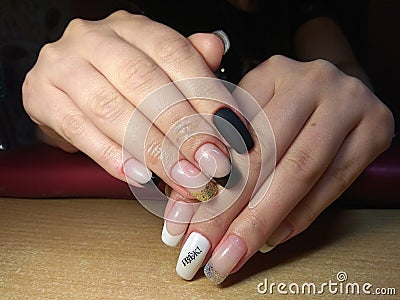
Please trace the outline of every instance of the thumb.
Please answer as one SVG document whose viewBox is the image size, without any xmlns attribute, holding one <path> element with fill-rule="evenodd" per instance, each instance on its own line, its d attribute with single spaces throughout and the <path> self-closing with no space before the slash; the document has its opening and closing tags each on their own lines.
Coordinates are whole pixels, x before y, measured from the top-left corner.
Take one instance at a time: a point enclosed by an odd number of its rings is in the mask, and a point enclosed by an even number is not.
<svg viewBox="0 0 400 300">
<path fill-rule="evenodd" d="M 218 31 L 214 33 L 197 33 L 192 35 L 187 38 L 202 56 L 212 71 L 216 71 L 221 63 L 222 58 L 224 54 L 229 48 L 229 41 L 225 33 Z"/>
</svg>

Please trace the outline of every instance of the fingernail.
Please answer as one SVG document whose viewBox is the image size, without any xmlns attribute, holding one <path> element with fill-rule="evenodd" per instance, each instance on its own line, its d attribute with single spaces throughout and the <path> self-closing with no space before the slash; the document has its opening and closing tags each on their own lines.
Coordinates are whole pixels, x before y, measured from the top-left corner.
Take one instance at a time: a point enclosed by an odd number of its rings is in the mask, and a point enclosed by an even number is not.
<svg viewBox="0 0 400 300">
<path fill-rule="evenodd" d="M 164 222 L 162 233 L 162 240 L 165 245 L 172 247 L 176 247 L 182 239 L 187 228 L 187 224 L 169 222 L 165 221 Z M 175 234 L 172 233 L 172 231 L 181 231 L 181 233 Z M 169 226 L 170 230 L 167 230 Z M 178 227 L 183 227 L 181 228 L 176 228 Z"/>
<path fill-rule="evenodd" d="M 270 237 L 264 246 L 258 250 L 262 253 L 266 253 L 270 251 L 277 245 L 286 239 L 288 238 L 293 231 L 293 227 L 292 226 L 289 222 L 285 221 L 284 222 L 279 225 L 279 226 Z"/>
<path fill-rule="evenodd" d="M 224 53 L 225 55 L 228 51 L 230 47 L 230 41 L 226 33 L 222 30 L 215 30 L 217 31 L 213 31 L 212 33 L 218 36 L 222 41 L 224 45 Z"/>
<path fill-rule="evenodd" d="M 143 164 L 139 161 L 134 158 L 131 158 L 126 161 L 125 160 L 124 169 L 125 175 L 130 179 L 138 183 L 143 185 L 150 181 L 152 176 L 152 172 Z"/>
<path fill-rule="evenodd" d="M 227 238 L 219 248 L 214 253 L 204 268 L 204 273 L 209 280 L 216 284 L 219 284 L 223 282 L 233 269 L 247 252 L 247 247 L 243 240 L 235 235 L 232 235 Z"/>
<path fill-rule="evenodd" d="M 191 205 L 187 203 L 176 202 L 168 213 L 168 214 L 165 218 L 162 234 L 162 240 L 165 244 L 169 246 L 174 247 L 178 245 L 187 229 L 189 223 L 194 213 Z"/>
<path fill-rule="evenodd" d="M 214 114 L 213 118 L 213 122 L 216 127 L 220 133 L 224 138 L 237 153 L 242 154 L 248 151 L 254 147 L 254 142 L 249 131 L 246 126 L 241 120 L 230 108 L 224 107 L 219 110 Z"/>
<path fill-rule="evenodd" d="M 143 186 L 148 187 L 153 187 L 154 184 L 157 187 L 162 181 L 162 179 L 160 177 L 153 173 L 150 174 L 152 174 L 150 178 L 147 182 L 143 184 Z"/>
<path fill-rule="evenodd" d="M 195 156 L 196 161 L 198 162 L 200 166 L 202 171 L 208 175 L 214 178 L 216 182 L 223 186 L 227 184 L 231 170 L 231 162 L 221 150 L 213 144 L 207 143 L 203 145 L 196 151 Z"/>
<path fill-rule="evenodd" d="M 187 189 L 193 197 L 202 202 L 207 201 L 214 197 L 218 191 L 216 184 L 209 179 L 192 164 L 186 160 L 181 160 L 175 164 L 171 171 L 171 177 L 179 184 Z"/>
<path fill-rule="evenodd" d="M 179 276 L 186 280 L 190 280 L 194 277 L 201 266 L 209 250 L 211 245 L 207 238 L 200 234 L 196 232 L 192 232 L 189 236 L 181 250 L 176 267 L 176 271 Z"/>
</svg>

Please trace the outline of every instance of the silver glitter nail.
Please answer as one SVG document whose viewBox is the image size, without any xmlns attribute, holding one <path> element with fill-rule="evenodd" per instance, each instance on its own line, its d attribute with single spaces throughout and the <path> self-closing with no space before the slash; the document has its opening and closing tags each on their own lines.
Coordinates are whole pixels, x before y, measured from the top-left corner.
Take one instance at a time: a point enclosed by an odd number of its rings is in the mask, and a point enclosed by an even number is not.
<svg viewBox="0 0 400 300">
<path fill-rule="evenodd" d="M 212 33 L 216 35 L 221 39 L 224 44 L 224 53 L 225 55 L 228 51 L 230 47 L 230 41 L 226 33 L 222 30 L 217 30 L 213 32 Z"/>
<path fill-rule="evenodd" d="M 210 263 L 207 263 L 204 268 L 204 273 L 207 278 L 212 282 L 215 284 L 219 284 L 223 282 L 225 280 L 226 276 L 224 276 L 217 272 Z"/>
</svg>

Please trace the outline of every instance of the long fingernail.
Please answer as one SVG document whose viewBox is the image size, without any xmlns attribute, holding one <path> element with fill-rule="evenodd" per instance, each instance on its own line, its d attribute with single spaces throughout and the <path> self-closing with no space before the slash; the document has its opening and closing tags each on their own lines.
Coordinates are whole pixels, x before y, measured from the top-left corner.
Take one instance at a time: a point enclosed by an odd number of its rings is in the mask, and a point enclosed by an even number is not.
<svg viewBox="0 0 400 300">
<path fill-rule="evenodd" d="M 222 30 L 218 30 L 211 32 L 216 35 L 220 38 L 224 45 L 224 54 L 226 54 L 230 48 L 230 41 L 226 33 Z"/>
<path fill-rule="evenodd" d="M 236 114 L 230 108 L 224 107 L 219 110 L 214 114 L 213 118 L 213 122 L 216 127 L 220 133 L 224 138 L 237 153 L 242 154 L 248 151 L 254 147 L 254 142 L 249 131 L 246 126 Z"/>
<path fill-rule="evenodd" d="M 162 240 L 165 244 L 169 246 L 174 247 L 178 245 L 187 229 L 189 223 L 194 213 L 194 211 L 189 203 L 176 202 L 168 213 L 168 214 L 165 218 L 162 234 Z"/>
<path fill-rule="evenodd" d="M 216 182 L 225 187 L 228 181 L 231 170 L 231 162 L 221 150 L 213 144 L 209 143 L 206 143 L 197 150 L 195 154 L 195 158 L 199 164 L 203 172 L 210 176 L 214 178 Z"/>
<path fill-rule="evenodd" d="M 162 179 L 158 176 L 156 174 L 152 173 L 151 177 L 147 182 L 143 184 L 143 186 L 148 187 L 153 187 L 154 184 L 157 187 L 162 181 Z"/>
<path fill-rule="evenodd" d="M 279 226 L 270 237 L 264 246 L 258 250 L 262 253 L 266 253 L 270 251 L 277 245 L 286 239 L 293 232 L 293 228 L 291 224 L 287 221 L 282 222 Z"/>
<path fill-rule="evenodd" d="M 171 171 L 171 175 L 174 180 L 179 184 L 187 189 L 193 197 L 200 201 L 208 201 L 216 195 L 218 191 L 216 184 L 209 179 L 192 164 L 186 160 L 181 160 L 175 164 Z"/>
<path fill-rule="evenodd" d="M 150 181 L 152 176 L 152 172 L 143 164 L 139 161 L 134 158 L 129 158 L 124 164 L 124 171 L 127 177 L 136 182 L 143 185 Z"/>
<path fill-rule="evenodd" d="M 242 239 L 235 235 L 230 235 L 220 246 L 212 256 L 204 268 L 204 273 L 209 280 L 216 284 L 222 283 L 234 268 L 247 252 L 247 247 Z"/>
<path fill-rule="evenodd" d="M 181 250 L 176 267 L 176 271 L 179 276 L 186 280 L 190 280 L 194 277 L 201 266 L 211 246 L 207 238 L 200 234 L 196 232 L 192 232 L 189 236 Z"/>
</svg>

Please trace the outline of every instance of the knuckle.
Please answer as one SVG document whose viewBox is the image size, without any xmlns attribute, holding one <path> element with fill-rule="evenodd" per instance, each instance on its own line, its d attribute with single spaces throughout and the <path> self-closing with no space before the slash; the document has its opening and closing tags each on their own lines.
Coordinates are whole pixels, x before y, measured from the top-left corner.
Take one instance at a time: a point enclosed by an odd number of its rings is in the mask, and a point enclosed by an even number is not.
<svg viewBox="0 0 400 300">
<path fill-rule="evenodd" d="M 149 166 L 152 166 L 159 165 L 162 160 L 166 158 L 164 157 L 163 156 L 162 145 L 159 141 L 155 139 L 152 139 L 146 143 L 145 164 Z"/>
<path fill-rule="evenodd" d="M 197 144 L 193 146 L 201 145 L 202 143 L 207 141 L 207 136 L 198 133 L 205 132 L 200 128 L 204 128 L 204 124 L 199 117 L 185 118 L 182 116 L 178 116 L 179 121 L 174 124 L 171 128 L 168 133 L 168 137 L 172 140 L 175 145 L 180 146 L 189 141 Z M 175 114 L 174 118 L 178 117 L 175 110 Z M 196 136 L 192 139 L 190 138 Z"/>
<path fill-rule="evenodd" d="M 111 15 L 107 18 L 123 19 L 127 18 L 131 16 L 132 15 L 125 10 L 118 10 L 114 12 L 110 14 Z"/>
<path fill-rule="evenodd" d="M 184 63 L 192 58 L 195 54 L 193 48 L 189 42 L 182 36 L 168 32 L 161 37 L 155 48 L 155 56 L 161 61 L 167 64 L 171 64 Z"/>
<path fill-rule="evenodd" d="M 41 60 L 49 61 L 53 62 L 58 60 L 61 56 L 56 46 L 56 43 L 46 43 L 41 49 L 39 53 L 38 59 Z"/>
<path fill-rule="evenodd" d="M 103 144 L 99 147 L 98 152 L 98 158 L 101 162 L 108 163 L 117 161 L 120 157 L 120 150 L 116 149 L 116 147 L 112 144 Z M 115 169 L 116 166 L 112 166 L 111 170 L 112 169 Z"/>
<path fill-rule="evenodd" d="M 278 66 L 282 64 L 287 58 L 286 58 L 282 55 L 276 54 L 272 56 L 265 62 L 268 64 L 274 65 L 278 65 Z"/>
<path fill-rule="evenodd" d="M 356 176 L 355 171 L 351 166 L 353 165 L 353 162 L 351 162 L 333 170 L 332 174 L 332 178 L 335 179 L 338 184 L 338 189 L 341 193 L 342 192 L 349 187 L 354 180 Z"/>
<path fill-rule="evenodd" d="M 74 140 L 78 137 L 83 135 L 85 132 L 85 122 L 86 122 L 85 118 L 82 114 L 78 113 L 68 113 L 62 117 L 60 125 L 61 134 L 69 141 L 73 141 Z"/>
<path fill-rule="evenodd" d="M 151 61 L 143 58 L 139 59 L 126 58 L 122 60 L 121 65 L 119 69 L 118 78 L 119 82 L 123 85 L 129 86 L 138 93 L 146 91 L 152 84 L 156 78 L 158 71 L 158 66 Z"/>
<path fill-rule="evenodd" d="M 254 211 L 246 218 L 245 222 L 247 223 L 247 228 L 250 228 L 251 232 L 254 232 L 256 236 L 260 237 L 264 237 L 265 240 L 270 233 L 270 228 L 261 214 Z"/>
<path fill-rule="evenodd" d="M 87 32 L 91 26 L 90 25 L 90 21 L 84 20 L 80 18 L 76 18 L 72 20 L 71 20 L 67 26 L 65 32 L 65 36 L 80 34 Z"/>
<path fill-rule="evenodd" d="M 362 101 L 365 105 L 365 100 L 371 98 L 367 96 L 369 92 L 368 88 L 363 84 L 361 80 L 355 77 L 351 76 L 345 76 L 344 88 L 345 94 L 345 99 L 352 99 L 354 105 L 354 101 Z"/>
<path fill-rule="evenodd" d="M 330 80 L 333 80 L 333 78 L 339 75 L 339 71 L 333 64 L 326 60 L 322 59 L 317 59 L 306 63 L 308 67 L 307 73 L 307 77 L 308 81 L 312 86 L 315 90 L 315 83 L 318 82 Z"/>
<path fill-rule="evenodd" d="M 391 145 L 394 135 L 395 126 L 395 122 L 393 114 L 391 110 L 385 105 L 381 102 L 378 102 L 372 113 L 374 114 L 374 122 L 371 122 L 370 126 L 372 127 L 370 132 L 374 132 L 375 139 L 371 139 L 371 142 L 374 142 L 377 147 L 379 152 L 382 152 L 387 149 Z"/>
<path fill-rule="evenodd" d="M 122 99 L 120 95 L 117 91 L 113 90 L 104 90 L 104 89 L 96 92 L 94 96 L 88 100 L 88 105 L 89 109 L 96 117 L 107 120 L 113 122 L 117 120 L 123 114 L 123 110 Z"/>
<path fill-rule="evenodd" d="M 307 150 L 303 147 L 292 145 L 280 163 L 283 168 L 289 176 L 299 181 L 306 183 L 314 182 L 318 175 L 318 170 L 315 166 L 315 160 L 311 154 L 310 155 L 311 151 Z"/>
</svg>

